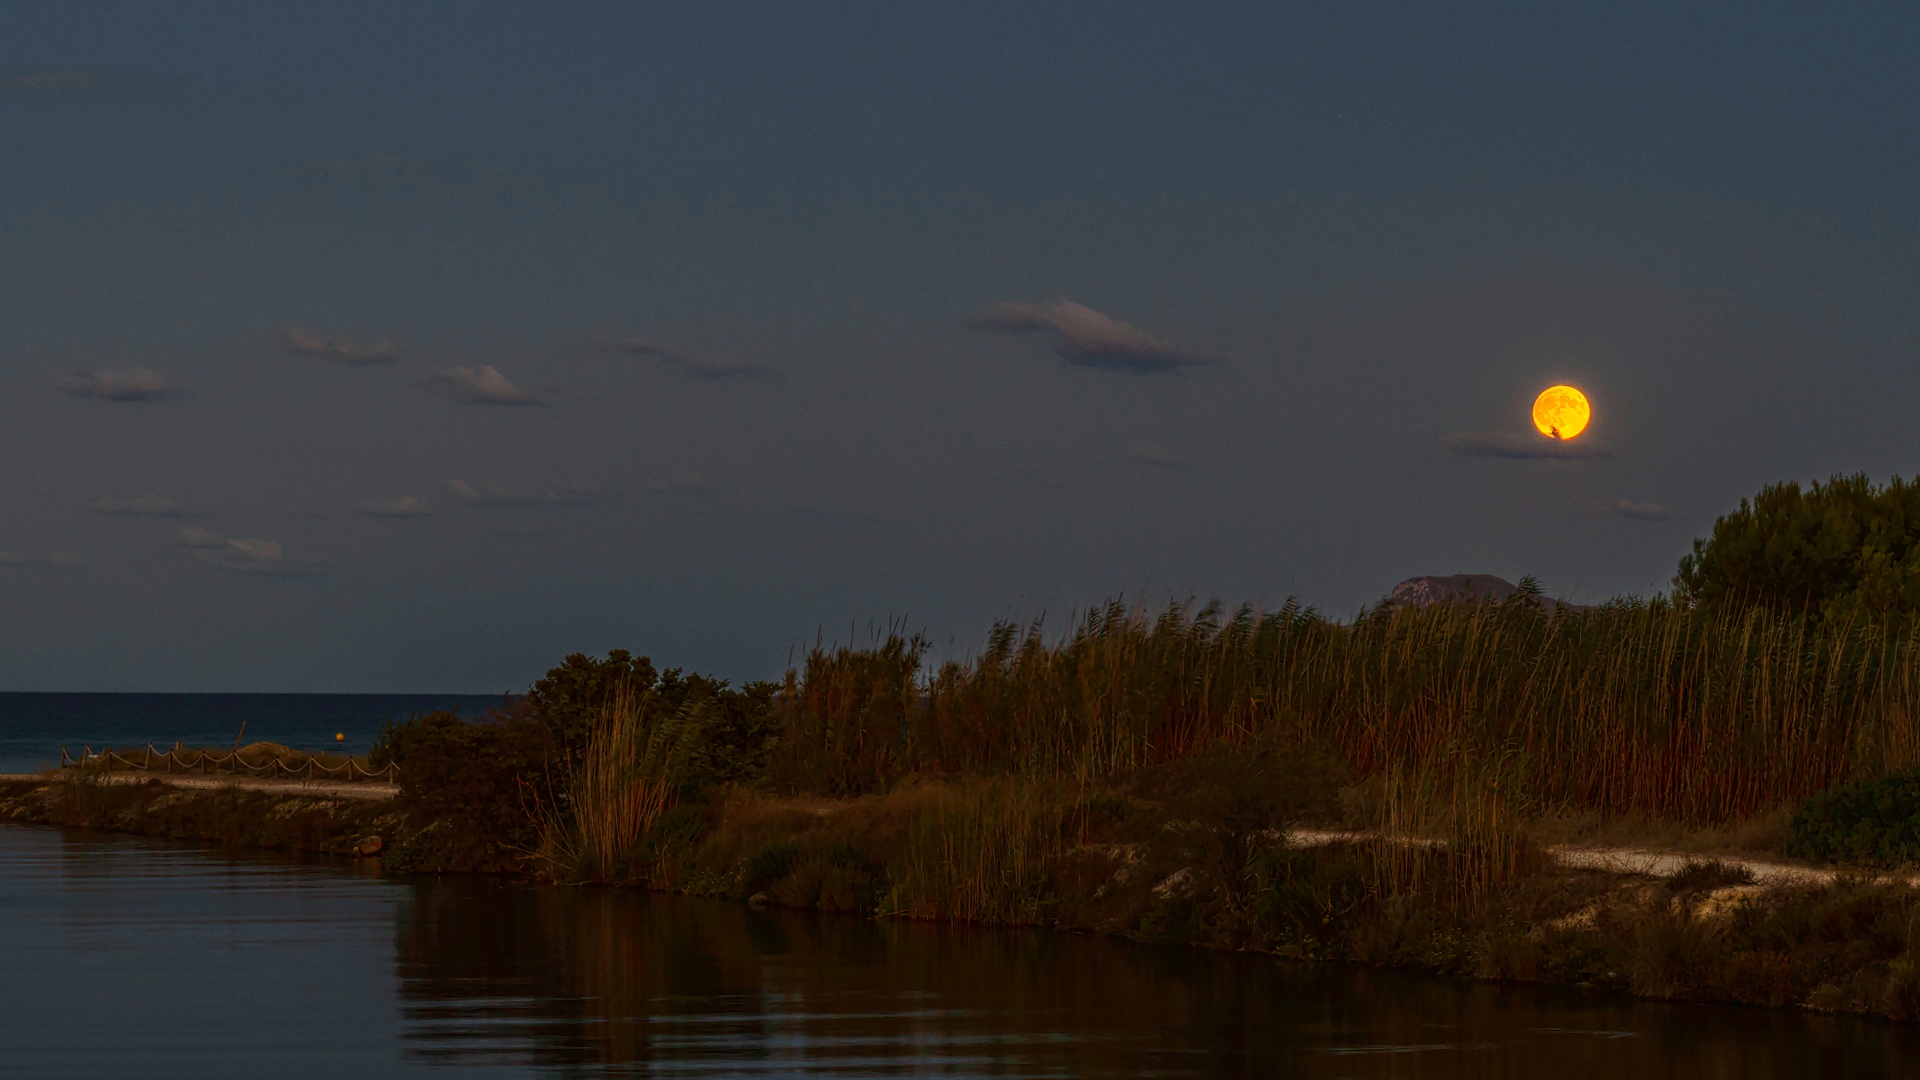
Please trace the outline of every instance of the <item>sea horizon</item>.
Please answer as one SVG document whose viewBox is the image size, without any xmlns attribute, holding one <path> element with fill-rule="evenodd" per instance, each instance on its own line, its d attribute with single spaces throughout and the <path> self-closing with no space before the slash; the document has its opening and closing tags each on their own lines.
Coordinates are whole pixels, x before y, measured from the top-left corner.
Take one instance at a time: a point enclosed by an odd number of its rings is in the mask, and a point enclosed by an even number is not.
<svg viewBox="0 0 1920 1080">
<path fill-rule="evenodd" d="M 28 773 L 59 765 L 62 748 L 75 755 L 85 748 L 183 745 L 222 747 L 265 740 L 308 751 L 325 749 L 364 753 L 386 725 L 422 714 L 450 709 L 463 717 L 477 717 L 520 696 L 511 694 L 141 691 L 0 691 L 0 773 Z"/>
</svg>

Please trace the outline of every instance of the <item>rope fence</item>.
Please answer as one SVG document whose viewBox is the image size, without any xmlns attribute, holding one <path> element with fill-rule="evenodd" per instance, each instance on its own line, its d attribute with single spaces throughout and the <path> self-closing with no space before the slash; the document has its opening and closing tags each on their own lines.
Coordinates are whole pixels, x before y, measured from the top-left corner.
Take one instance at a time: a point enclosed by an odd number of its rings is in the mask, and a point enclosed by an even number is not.
<svg viewBox="0 0 1920 1080">
<path fill-rule="evenodd" d="M 86 746 L 78 757 L 70 755 L 65 745 L 61 747 L 61 767 L 96 767 L 111 772 L 118 766 L 137 771 L 157 771 L 207 774 L 224 772 L 258 778 L 294 778 L 315 779 L 317 773 L 324 777 L 349 781 L 364 779 L 394 781 L 398 774 L 397 764 L 391 762 L 381 769 L 369 770 L 349 756 L 342 765 L 327 766 L 311 755 L 300 765 L 289 765 L 276 756 L 265 764 L 255 765 L 246 761 L 238 751 L 222 755 L 203 750 L 175 749 L 157 752 L 149 742 L 141 760 L 130 759 L 109 748 L 96 752 Z"/>
</svg>

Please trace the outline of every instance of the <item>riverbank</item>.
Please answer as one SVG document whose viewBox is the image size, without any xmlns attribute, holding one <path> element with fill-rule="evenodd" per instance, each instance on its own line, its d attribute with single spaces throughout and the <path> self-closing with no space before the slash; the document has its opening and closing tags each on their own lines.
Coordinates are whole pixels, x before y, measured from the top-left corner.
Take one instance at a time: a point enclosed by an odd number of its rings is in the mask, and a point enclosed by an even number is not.
<svg viewBox="0 0 1920 1080">
<path fill-rule="evenodd" d="M 923 782 L 875 795 L 832 799 L 730 789 L 702 805 L 676 807 L 632 865 L 601 876 L 605 882 L 775 906 L 944 922 L 1031 926 L 1317 961 L 1347 961 L 1495 981 L 1576 985 L 1658 999 L 1733 1002 L 1914 1018 L 1920 995 L 1913 928 L 1920 925 L 1920 895 L 1906 876 L 1855 874 L 1741 855 L 1712 858 L 1672 850 L 1518 844 L 1503 852 L 1330 829 L 1244 834 L 1113 792 L 1039 791 L 1003 783 Z M 371 791 L 352 797 L 267 782 L 123 775 L 0 780 L 0 821 L 203 841 L 245 849 L 378 856 L 389 872 L 436 870 L 427 857 L 449 824 L 411 818 L 406 802 Z M 538 853 L 525 852 L 516 872 L 540 876 Z"/>
<path fill-rule="evenodd" d="M 405 832 L 405 821 L 394 805 L 392 785 L 257 780 L 207 776 L 158 776 L 124 773 L 80 777 L 0 776 L 0 822 L 47 827 L 84 829 L 217 844 L 240 849 L 372 857 L 381 854 L 391 837 Z"/>
</svg>

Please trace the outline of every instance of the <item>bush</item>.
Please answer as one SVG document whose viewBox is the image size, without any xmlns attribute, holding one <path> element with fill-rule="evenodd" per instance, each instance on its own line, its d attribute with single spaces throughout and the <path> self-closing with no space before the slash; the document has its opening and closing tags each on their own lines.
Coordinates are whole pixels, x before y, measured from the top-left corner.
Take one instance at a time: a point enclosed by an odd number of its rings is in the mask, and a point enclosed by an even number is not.
<svg viewBox="0 0 1920 1080">
<path fill-rule="evenodd" d="M 779 685 L 765 682 L 750 683 L 735 691 L 727 682 L 674 668 L 660 673 L 647 657 L 634 657 L 624 650 L 615 650 L 599 660 L 580 654 L 571 655 L 532 686 L 528 700 L 533 716 L 548 730 L 557 758 L 569 771 L 578 766 L 602 716 L 622 692 L 629 696 L 639 726 L 650 730 L 663 723 L 673 727 L 682 750 L 681 775 L 691 788 L 756 776 L 764 769 L 778 729 L 772 709 Z"/>
<path fill-rule="evenodd" d="M 1866 866 L 1888 867 L 1920 861 L 1920 772 L 1903 772 L 1875 780 L 1836 786 L 1809 799 L 1792 817 L 1787 852 L 1800 857 Z"/>
<path fill-rule="evenodd" d="M 520 713 L 502 713 L 483 723 L 464 722 L 451 712 L 438 712 L 387 728 L 381 738 L 381 755 L 400 765 L 397 804 L 420 831 L 411 841 L 394 849 L 386 864 L 396 870 L 503 872 L 517 869 L 540 841 L 535 808 L 552 798 L 548 769 L 552 746 L 546 729 Z"/>
</svg>

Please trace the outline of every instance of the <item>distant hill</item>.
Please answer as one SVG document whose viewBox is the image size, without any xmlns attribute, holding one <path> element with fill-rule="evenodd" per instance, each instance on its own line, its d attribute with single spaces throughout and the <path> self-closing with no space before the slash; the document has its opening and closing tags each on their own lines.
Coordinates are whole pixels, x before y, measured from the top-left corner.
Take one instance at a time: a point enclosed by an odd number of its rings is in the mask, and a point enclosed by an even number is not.
<svg viewBox="0 0 1920 1080">
<path fill-rule="evenodd" d="M 1486 600 L 1503 601 L 1519 592 L 1518 585 L 1496 576 L 1485 574 L 1455 574 L 1446 576 L 1426 575 L 1409 578 L 1396 585 L 1387 598 L 1388 605 L 1425 605 L 1437 603 Z M 1581 606 L 1543 596 L 1538 599 L 1543 607 L 1550 611 L 1562 608 L 1577 609 Z"/>
</svg>

